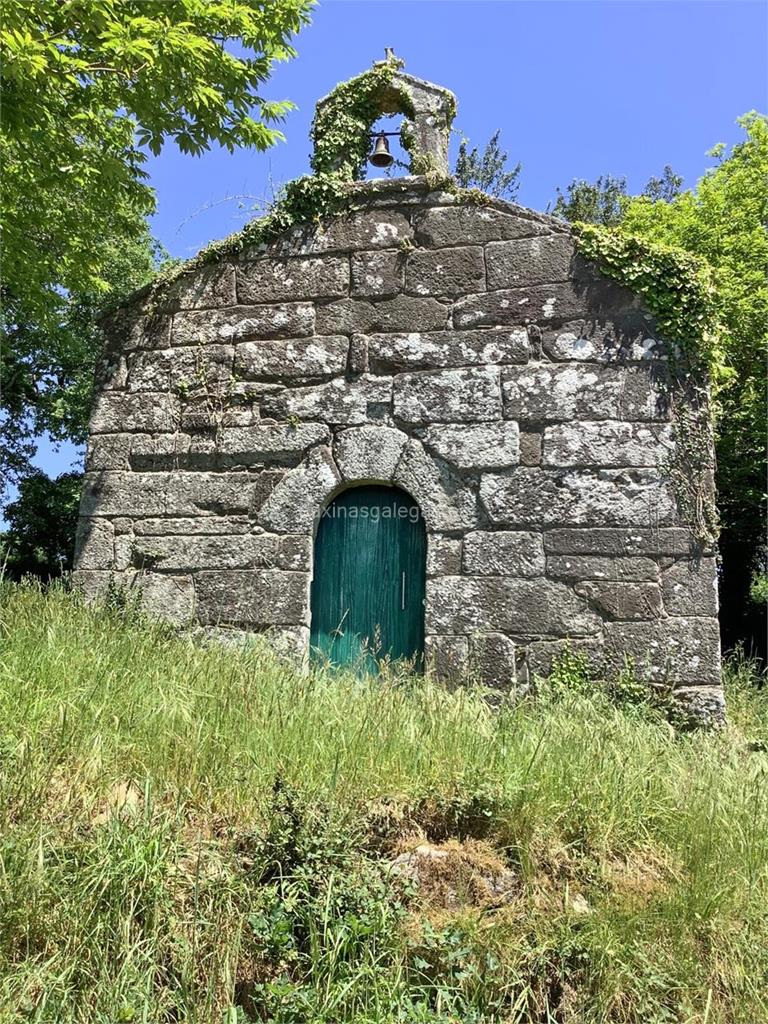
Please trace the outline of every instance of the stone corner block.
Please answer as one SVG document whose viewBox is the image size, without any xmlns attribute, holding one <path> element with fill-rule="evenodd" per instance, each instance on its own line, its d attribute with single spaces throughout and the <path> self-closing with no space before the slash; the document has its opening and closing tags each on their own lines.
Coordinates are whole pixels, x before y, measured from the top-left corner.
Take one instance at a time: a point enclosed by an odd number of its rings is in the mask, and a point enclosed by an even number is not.
<svg viewBox="0 0 768 1024">
<path fill-rule="evenodd" d="M 86 517 L 81 517 L 78 522 L 76 537 L 76 550 L 74 562 L 75 570 L 109 570 L 113 568 L 115 551 L 114 546 L 114 527 L 110 521 L 101 519 Z"/>
<path fill-rule="evenodd" d="M 235 287 L 235 270 L 233 265 L 228 263 L 220 263 L 202 267 L 191 272 L 184 273 L 170 285 L 164 303 L 168 309 L 177 310 L 232 306 L 236 304 Z"/>
</svg>

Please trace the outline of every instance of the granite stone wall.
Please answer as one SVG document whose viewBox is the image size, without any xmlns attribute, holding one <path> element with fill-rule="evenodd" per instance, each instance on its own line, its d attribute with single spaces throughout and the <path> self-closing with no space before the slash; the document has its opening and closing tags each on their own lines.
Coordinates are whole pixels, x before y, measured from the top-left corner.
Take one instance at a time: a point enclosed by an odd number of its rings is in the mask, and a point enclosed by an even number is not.
<svg viewBox="0 0 768 1024">
<path fill-rule="evenodd" d="M 638 298 L 602 277 L 575 254 L 570 232 L 559 221 L 501 202 L 463 204 L 451 193 L 432 192 L 422 178 L 358 184 L 356 212 L 186 274 L 162 294 L 143 293 L 105 324 L 106 343 L 90 430 L 76 565 L 78 582 L 93 595 L 115 582 L 136 587 L 149 610 L 176 621 L 281 632 L 299 652 L 307 651 L 314 530 L 323 507 L 343 488 L 362 482 L 393 483 L 414 496 L 427 525 L 426 656 L 437 671 L 449 675 L 469 666 L 491 685 L 506 686 L 546 671 L 566 641 L 612 672 L 630 655 L 650 681 L 674 680 L 682 697 L 718 708 L 720 675 L 714 549 L 695 540 L 673 479 L 680 466 L 676 413 L 691 394 L 680 366 Z"/>
</svg>

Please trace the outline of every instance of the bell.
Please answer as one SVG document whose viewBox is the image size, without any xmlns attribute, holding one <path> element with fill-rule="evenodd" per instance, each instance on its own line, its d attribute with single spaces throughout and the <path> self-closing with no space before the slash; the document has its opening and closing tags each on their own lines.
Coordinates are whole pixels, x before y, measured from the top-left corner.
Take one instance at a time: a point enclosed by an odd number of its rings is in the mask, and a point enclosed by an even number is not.
<svg viewBox="0 0 768 1024">
<path fill-rule="evenodd" d="M 389 146 L 387 140 L 386 135 L 382 133 L 377 137 L 373 152 L 369 157 L 369 161 L 373 166 L 383 168 L 391 166 L 394 161 L 394 159 L 389 150 Z"/>
</svg>

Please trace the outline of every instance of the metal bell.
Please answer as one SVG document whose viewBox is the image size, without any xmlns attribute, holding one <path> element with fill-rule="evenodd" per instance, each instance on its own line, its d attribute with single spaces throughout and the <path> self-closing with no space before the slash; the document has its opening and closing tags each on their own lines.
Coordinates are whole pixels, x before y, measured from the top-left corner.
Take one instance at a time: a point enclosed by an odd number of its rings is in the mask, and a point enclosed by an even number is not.
<svg viewBox="0 0 768 1024">
<path fill-rule="evenodd" d="M 389 149 L 389 145 L 385 134 L 378 134 L 373 151 L 369 157 L 369 161 L 373 166 L 383 168 L 391 166 L 394 161 Z"/>
</svg>

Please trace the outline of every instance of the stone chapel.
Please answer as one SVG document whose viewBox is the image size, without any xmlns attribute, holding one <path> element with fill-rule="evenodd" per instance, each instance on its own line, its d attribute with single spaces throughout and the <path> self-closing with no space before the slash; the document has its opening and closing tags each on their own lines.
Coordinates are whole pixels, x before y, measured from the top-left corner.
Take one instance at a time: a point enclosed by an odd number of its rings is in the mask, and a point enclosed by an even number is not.
<svg viewBox="0 0 768 1024">
<path fill-rule="evenodd" d="M 715 548 L 697 533 L 674 479 L 679 451 L 678 411 L 692 393 L 686 368 L 638 297 L 607 278 L 578 254 L 570 228 L 558 219 L 451 185 L 447 143 L 455 104 L 451 92 L 406 74 L 398 64 L 373 113 L 404 113 L 413 174 L 348 182 L 343 210 L 318 222 L 290 227 L 266 241 L 219 247 L 183 268 L 171 282 L 146 288 L 108 318 L 91 422 L 76 557 L 76 581 L 91 596 L 118 584 L 134 589 L 150 612 L 177 623 L 272 634 L 300 655 L 346 664 L 404 657 L 442 676 L 472 675 L 491 687 L 511 688 L 545 672 L 564 647 L 587 654 L 599 672 L 616 673 L 629 657 L 644 680 L 673 685 L 681 700 L 717 711 L 721 706 Z"/>
</svg>

